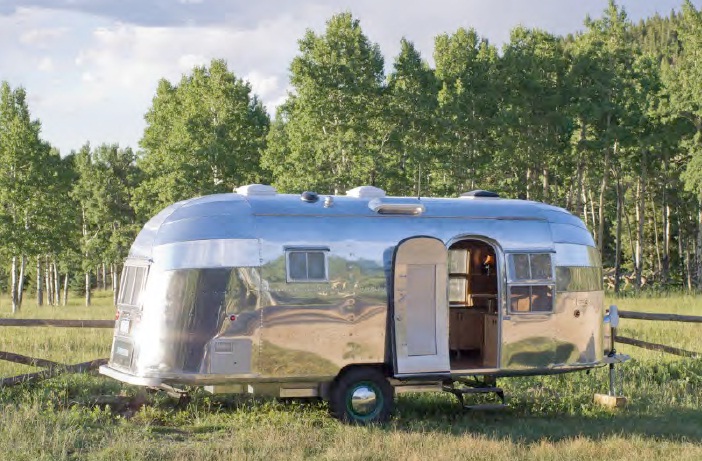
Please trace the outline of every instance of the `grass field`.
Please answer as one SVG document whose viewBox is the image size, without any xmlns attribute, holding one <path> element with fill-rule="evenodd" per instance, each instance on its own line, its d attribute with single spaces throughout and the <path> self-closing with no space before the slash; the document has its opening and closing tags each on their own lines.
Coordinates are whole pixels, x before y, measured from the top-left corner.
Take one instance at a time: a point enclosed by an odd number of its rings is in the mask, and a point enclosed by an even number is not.
<svg viewBox="0 0 702 461">
<path fill-rule="evenodd" d="M 137 410 L 96 405 L 97 395 L 136 394 L 136 389 L 96 375 L 74 375 L 0 390 L 0 460 L 72 459 L 185 460 L 195 459 L 232 460 L 248 459 L 409 460 L 519 460 L 524 459 L 567 460 L 698 460 L 702 459 L 702 360 L 685 359 L 622 345 L 618 349 L 634 358 L 622 368 L 624 394 L 630 399 L 626 409 L 610 410 L 592 404 L 593 393 L 607 390 L 606 370 L 547 377 L 499 380 L 509 398 L 508 409 L 497 412 L 466 412 L 459 409 L 453 396 L 437 394 L 404 394 L 398 397 L 396 417 L 384 427 L 347 427 L 330 418 L 323 403 L 282 403 L 275 400 L 213 396 L 198 391 L 187 405 L 180 405 L 162 394 L 150 395 L 148 403 Z M 109 354 L 112 330 L 3 327 L 0 331 L 0 349 L 73 364 Z M 702 325 L 623 320 L 620 334 L 702 352 Z M 86 308 L 76 303 L 66 307 L 35 307 L 29 298 L 21 318 L 113 318 L 110 293 L 97 293 L 95 307 Z M 672 296 L 668 297 L 610 300 L 622 309 L 702 315 L 702 297 Z M 0 362 L 0 376 L 27 372 L 32 368 Z M 0 317 L 11 317 L 8 301 L 0 298 Z"/>
</svg>

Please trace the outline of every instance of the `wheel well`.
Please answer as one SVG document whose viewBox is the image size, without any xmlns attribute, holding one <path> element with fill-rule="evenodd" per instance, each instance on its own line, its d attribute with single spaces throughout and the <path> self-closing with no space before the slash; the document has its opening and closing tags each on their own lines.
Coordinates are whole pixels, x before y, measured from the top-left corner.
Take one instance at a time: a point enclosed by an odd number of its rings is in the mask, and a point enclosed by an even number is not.
<svg viewBox="0 0 702 461">
<path fill-rule="evenodd" d="M 361 368 L 372 368 L 381 371 L 386 377 L 390 377 L 393 375 L 392 368 L 390 365 L 383 363 L 356 363 L 347 365 L 340 369 L 338 373 L 333 380 L 323 384 L 321 388 L 321 396 L 324 400 L 328 400 L 331 387 L 335 385 L 341 377 L 351 370 Z"/>
</svg>

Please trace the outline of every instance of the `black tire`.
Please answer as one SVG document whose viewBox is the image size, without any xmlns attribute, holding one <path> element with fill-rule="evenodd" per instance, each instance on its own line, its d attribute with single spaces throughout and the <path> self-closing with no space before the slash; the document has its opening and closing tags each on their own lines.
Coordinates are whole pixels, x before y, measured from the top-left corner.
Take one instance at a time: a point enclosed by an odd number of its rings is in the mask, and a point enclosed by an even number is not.
<svg viewBox="0 0 702 461">
<path fill-rule="evenodd" d="M 387 422 L 394 411 L 394 388 L 380 370 L 370 367 L 358 367 L 349 369 L 337 378 L 332 384 L 329 399 L 329 403 L 332 416 L 346 423 L 362 425 Z M 370 398 L 365 402 L 353 399 L 355 392 L 358 398 L 364 391 Z"/>
</svg>

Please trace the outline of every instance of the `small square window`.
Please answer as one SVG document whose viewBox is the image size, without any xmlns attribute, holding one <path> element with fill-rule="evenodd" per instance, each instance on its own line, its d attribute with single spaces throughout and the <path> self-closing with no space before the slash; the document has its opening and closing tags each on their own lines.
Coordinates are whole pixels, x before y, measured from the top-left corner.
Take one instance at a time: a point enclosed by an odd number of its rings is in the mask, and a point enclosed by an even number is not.
<svg viewBox="0 0 702 461">
<path fill-rule="evenodd" d="M 510 292 L 510 296 L 511 308 L 512 312 L 530 312 L 530 286 L 516 286 L 511 288 Z"/>
<path fill-rule="evenodd" d="M 551 312 L 553 304 L 552 299 L 552 287 L 548 286 L 532 286 L 531 303 L 531 312 Z"/>
<path fill-rule="evenodd" d="M 539 280 L 549 281 L 553 279 L 551 260 L 551 254 L 547 253 L 516 253 L 509 256 L 509 275 L 511 281 L 516 281 Z"/>
<path fill-rule="evenodd" d="M 466 274 L 468 271 L 468 257 L 469 253 L 468 250 L 462 249 L 453 249 L 449 251 L 449 272 L 457 274 Z"/>
<path fill-rule="evenodd" d="M 552 279 L 551 256 L 550 254 L 532 254 L 530 256 L 531 278 L 534 279 L 544 280 L 545 279 L 549 280 Z"/>
<path fill-rule="evenodd" d="M 307 250 L 303 251 L 291 250 L 287 254 L 287 266 L 288 282 L 303 282 L 324 281 L 328 281 L 326 258 L 326 251 L 320 250 Z"/>
<path fill-rule="evenodd" d="M 529 254 L 512 254 L 511 257 L 512 265 L 511 263 L 512 279 L 515 280 L 527 280 L 531 278 L 529 268 Z"/>
<path fill-rule="evenodd" d="M 545 285 L 532 285 L 530 286 L 512 286 L 510 289 L 510 308 L 512 312 L 520 313 L 535 312 L 551 312 L 553 309 L 553 287 Z"/>
<path fill-rule="evenodd" d="M 466 279 L 461 277 L 451 277 L 449 280 L 449 302 L 456 303 L 464 303 L 466 299 Z"/>
</svg>

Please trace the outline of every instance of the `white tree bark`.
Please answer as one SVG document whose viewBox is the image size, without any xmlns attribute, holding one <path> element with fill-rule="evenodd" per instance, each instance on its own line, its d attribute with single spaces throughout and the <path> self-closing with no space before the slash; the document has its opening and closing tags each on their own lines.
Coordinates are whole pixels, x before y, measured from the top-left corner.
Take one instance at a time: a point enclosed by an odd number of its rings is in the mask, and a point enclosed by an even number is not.
<svg viewBox="0 0 702 461">
<path fill-rule="evenodd" d="M 11 290 L 12 312 L 13 314 L 18 312 L 20 309 L 20 305 L 18 301 L 17 288 L 18 284 L 17 277 L 17 257 L 13 255 L 12 259 L 11 276 Z"/>
<path fill-rule="evenodd" d="M 43 284 L 41 268 L 41 257 L 37 255 L 36 262 L 36 279 L 37 283 L 36 284 L 37 306 L 43 306 L 43 290 L 42 288 Z"/>
</svg>

